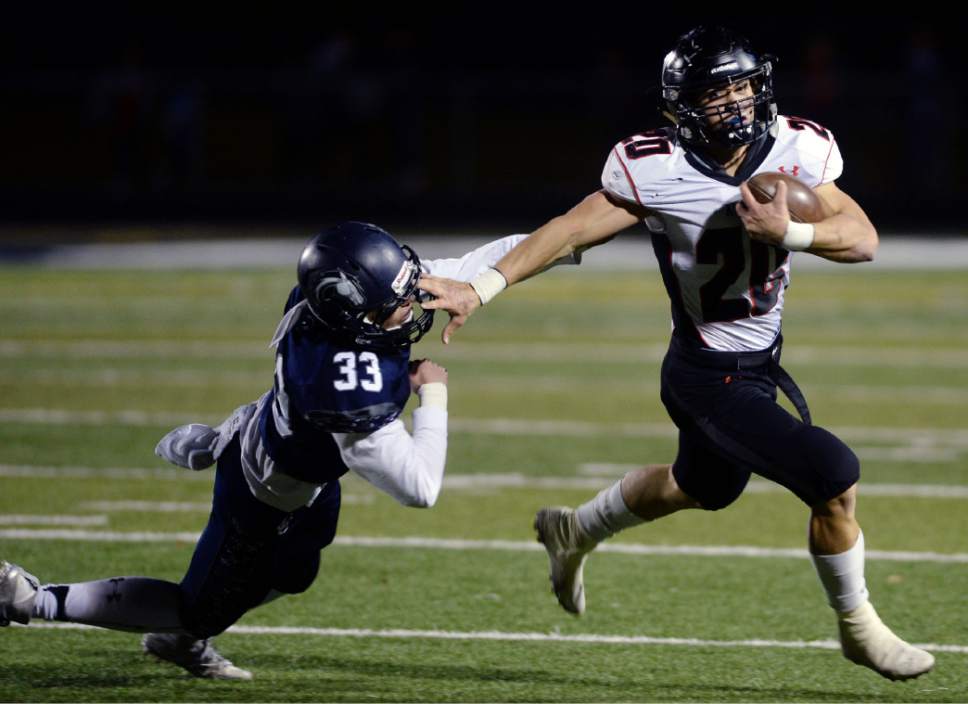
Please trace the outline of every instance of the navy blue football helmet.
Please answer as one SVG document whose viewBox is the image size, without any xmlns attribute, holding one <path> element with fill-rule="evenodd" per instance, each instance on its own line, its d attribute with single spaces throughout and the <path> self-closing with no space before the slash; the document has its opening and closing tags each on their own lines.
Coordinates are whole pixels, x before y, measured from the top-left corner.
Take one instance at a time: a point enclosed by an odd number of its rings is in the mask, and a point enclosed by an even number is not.
<svg viewBox="0 0 968 704">
<path fill-rule="evenodd" d="M 317 235 L 305 246 L 298 263 L 298 282 L 314 316 L 331 336 L 360 347 L 386 349 L 404 348 L 418 341 L 432 327 L 433 311 L 414 309 L 414 314 L 399 327 L 387 330 L 382 326 L 395 309 L 416 297 L 418 280 L 421 272 L 419 259 L 412 249 L 397 242 L 388 232 L 372 224 L 350 221 L 332 227 Z"/>
<path fill-rule="evenodd" d="M 746 39 L 726 28 L 700 26 L 681 36 L 673 49 L 665 56 L 661 76 L 663 112 L 676 124 L 678 138 L 688 145 L 697 146 L 712 143 L 724 146 L 739 146 L 754 142 L 768 133 L 777 120 L 777 108 L 773 93 L 772 76 L 775 57 L 757 54 Z M 744 82 L 749 81 L 752 92 L 751 98 L 726 103 L 713 108 L 701 106 L 700 100 L 708 91 Z M 717 114 L 721 119 L 712 125 L 708 118 Z"/>
</svg>

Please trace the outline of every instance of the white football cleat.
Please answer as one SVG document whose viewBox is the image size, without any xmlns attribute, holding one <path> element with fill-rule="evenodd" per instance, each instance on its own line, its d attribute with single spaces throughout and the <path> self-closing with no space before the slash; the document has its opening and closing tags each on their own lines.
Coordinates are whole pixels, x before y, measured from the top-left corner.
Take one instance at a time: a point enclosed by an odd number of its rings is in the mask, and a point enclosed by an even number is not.
<svg viewBox="0 0 968 704">
<path fill-rule="evenodd" d="M 27 624 L 31 617 L 39 586 L 39 582 L 36 577 L 27 572 L 20 566 L 0 560 L 0 626 L 8 626 L 13 621 L 23 624 Z"/>
<path fill-rule="evenodd" d="M 252 680 L 252 673 L 236 666 L 217 651 L 208 639 L 199 639 L 186 635 L 163 633 L 148 633 L 142 640 L 142 646 L 145 653 L 183 668 L 196 677 L 226 680 Z"/>
<path fill-rule="evenodd" d="M 580 614 L 585 611 L 585 599 L 583 581 L 583 567 L 587 555 L 595 546 L 581 528 L 574 510 L 566 507 L 555 507 L 538 510 L 533 523 L 538 541 L 544 545 L 549 558 L 550 576 L 552 587 L 560 605 L 569 613 Z"/>
<path fill-rule="evenodd" d="M 838 614 L 838 620 L 842 650 L 845 657 L 855 663 L 869 668 L 890 680 L 905 680 L 915 678 L 931 670 L 936 660 L 931 654 L 904 641 L 894 634 L 882 621 L 870 603 L 866 602 L 854 610 Z"/>
</svg>

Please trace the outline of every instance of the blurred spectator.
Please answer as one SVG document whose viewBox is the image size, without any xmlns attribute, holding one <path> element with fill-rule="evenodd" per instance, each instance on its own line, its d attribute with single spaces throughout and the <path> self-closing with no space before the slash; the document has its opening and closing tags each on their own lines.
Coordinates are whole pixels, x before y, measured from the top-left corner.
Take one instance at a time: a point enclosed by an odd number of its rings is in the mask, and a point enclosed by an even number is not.
<svg viewBox="0 0 968 704">
<path fill-rule="evenodd" d="M 838 101 L 841 96 L 842 84 L 839 72 L 841 63 L 834 43 L 827 35 L 817 35 L 808 40 L 805 55 L 804 78 L 803 90 L 806 106 L 804 111 L 806 114 L 822 116 L 828 121 L 832 121 L 831 114 L 837 111 Z"/>
<path fill-rule="evenodd" d="M 96 80 L 90 99 L 90 116 L 94 124 L 106 132 L 112 158 L 110 182 L 111 191 L 117 196 L 128 196 L 134 191 L 146 190 L 149 184 L 152 145 L 153 89 L 148 75 L 142 67 L 143 47 L 136 41 L 130 41 L 123 51 L 120 65 L 106 70 Z"/>
<path fill-rule="evenodd" d="M 164 152 L 156 178 L 157 190 L 184 192 L 198 187 L 203 176 L 204 130 L 204 86 L 198 79 L 177 82 L 167 96 L 162 109 L 161 124 Z"/>
<path fill-rule="evenodd" d="M 941 199 L 952 190 L 947 178 L 947 155 L 952 152 L 946 116 L 945 98 L 950 92 L 935 34 L 931 28 L 920 28 L 911 35 L 906 67 L 908 92 L 906 143 L 907 173 L 917 173 L 917 178 L 906 180 L 910 196 L 910 208 L 916 209 L 933 205 L 932 200 Z"/>
</svg>

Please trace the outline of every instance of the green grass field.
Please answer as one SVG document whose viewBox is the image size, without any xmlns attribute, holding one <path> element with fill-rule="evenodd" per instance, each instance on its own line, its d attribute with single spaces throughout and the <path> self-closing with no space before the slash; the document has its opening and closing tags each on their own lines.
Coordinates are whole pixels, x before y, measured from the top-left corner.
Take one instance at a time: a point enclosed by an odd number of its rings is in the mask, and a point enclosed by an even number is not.
<svg viewBox="0 0 968 704">
<path fill-rule="evenodd" d="M 474 318 L 447 349 L 436 340 L 442 323 L 414 353 L 441 361 L 451 372 L 451 419 L 448 482 L 435 508 L 406 510 L 359 479 L 346 478 L 338 543 L 325 550 L 320 578 L 309 592 L 255 610 L 217 641 L 224 654 L 255 673 L 254 682 L 235 684 L 201 681 L 142 657 L 136 634 L 30 626 L 0 630 L 0 701 L 968 701 L 968 279 L 962 271 L 924 273 L 845 267 L 831 272 L 797 272 L 787 298 L 785 367 L 800 381 L 818 423 L 842 434 L 864 461 L 859 515 L 871 553 L 867 573 L 873 600 L 888 623 L 906 639 L 935 648 L 937 670 L 914 682 L 892 683 L 847 662 L 831 647 L 836 626 L 808 559 L 778 549 L 804 549 L 807 510 L 796 499 L 759 481 L 733 507 L 718 513 L 685 512 L 619 535 L 613 551 L 593 555 L 586 569 L 588 612 L 577 619 L 558 609 L 546 579 L 546 562 L 529 525 L 540 505 L 581 503 L 636 464 L 672 461 L 676 438 L 658 398 L 658 368 L 669 332 L 668 301 L 656 273 L 555 272 L 511 290 Z M 154 442 L 173 425 L 194 420 L 216 421 L 270 385 L 273 359 L 267 345 L 290 285 L 290 271 L 169 272 L 72 272 L 7 267 L 0 274 L 0 557 L 21 563 L 47 582 L 70 582 L 129 573 L 180 579 L 205 519 L 213 475 L 170 468 L 153 455 Z M 765 548 L 752 556 L 655 550 L 684 546 Z"/>
</svg>

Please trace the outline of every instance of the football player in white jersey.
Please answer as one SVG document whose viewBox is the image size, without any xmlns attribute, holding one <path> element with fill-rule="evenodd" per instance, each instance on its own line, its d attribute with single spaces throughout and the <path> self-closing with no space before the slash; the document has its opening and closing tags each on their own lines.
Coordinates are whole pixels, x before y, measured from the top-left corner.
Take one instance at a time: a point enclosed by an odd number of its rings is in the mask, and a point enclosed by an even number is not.
<svg viewBox="0 0 968 704">
<path fill-rule="evenodd" d="M 673 335 L 662 369 L 661 399 L 679 430 L 679 450 L 674 462 L 637 469 L 575 510 L 549 507 L 538 512 L 534 526 L 549 555 L 552 586 L 563 608 L 578 615 L 586 608 L 582 577 L 585 556 L 600 542 L 621 530 L 688 508 L 722 509 L 740 496 L 752 471 L 787 487 L 809 507 L 809 549 L 829 602 L 836 613 L 844 656 L 891 679 L 910 679 L 931 670 L 934 656 L 901 640 L 885 626 L 869 602 L 864 576 L 864 537 L 854 516 L 859 464 L 853 452 L 830 432 L 811 424 L 807 405 L 792 379 L 779 367 L 782 310 L 793 251 L 800 251 L 844 263 L 871 261 L 878 243 L 876 230 L 860 206 L 834 183 L 842 172 L 842 159 L 832 132 L 810 120 L 778 115 L 772 89 L 772 57 L 756 53 L 746 40 L 727 29 L 699 27 L 682 36 L 664 61 L 661 77 L 663 108 L 673 125 L 631 136 L 611 149 L 602 176 L 603 187 L 566 213 L 550 220 L 483 274 L 466 284 L 424 275 L 420 286 L 438 298 L 427 306 L 447 310 L 452 318 L 443 333 L 445 343 L 476 309 L 507 287 L 541 271 L 553 260 L 605 242 L 624 229 L 643 222 L 648 229 L 672 305 Z M 757 173 L 779 171 L 796 177 L 812 187 L 830 214 L 815 225 L 791 222 L 782 181 L 773 202 L 760 205 L 744 182 Z M 776 403 L 778 385 L 792 400 L 802 418 L 794 418 Z"/>
</svg>

